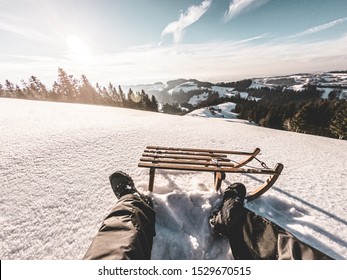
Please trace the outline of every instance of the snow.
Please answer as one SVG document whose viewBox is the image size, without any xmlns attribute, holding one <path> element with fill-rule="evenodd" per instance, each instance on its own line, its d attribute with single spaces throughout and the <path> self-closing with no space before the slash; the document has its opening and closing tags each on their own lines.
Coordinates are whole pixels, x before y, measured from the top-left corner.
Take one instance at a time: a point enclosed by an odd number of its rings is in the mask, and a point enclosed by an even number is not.
<svg viewBox="0 0 347 280">
<path fill-rule="evenodd" d="M 187 116 L 199 117 L 208 118 L 218 118 L 235 119 L 235 121 L 243 122 L 247 122 L 244 120 L 236 120 L 238 115 L 238 114 L 231 112 L 231 111 L 235 109 L 236 105 L 237 104 L 230 102 L 226 102 L 228 103 L 223 103 L 218 105 L 212 106 L 210 106 L 214 109 L 205 108 L 197 109 L 187 114 Z"/>
<path fill-rule="evenodd" d="M 229 96 L 231 94 L 234 89 L 235 88 L 227 87 L 213 86 L 211 87 L 212 91 L 214 91 L 218 92 L 219 96 L 219 98 L 224 98 L 222 97 Z"/>
<path fill-rule="evenodd" d="M 320 92 L 321 91 L 322 93 L 321 98 L 323 99 L 327 99 L 329 98 L 329 94 L 335 89 L 333 88 L 318 88 Z"/>
<path fill-rule="evenodd" d="M 202 102 L 203 101 L 207 100 L 209 95 L 208 91 L 203 93 L 199 95 L 196 95 L 192 96 L 188 102 L 190 104 L 194 106 L 195 106 Z"/>
<path fill-rule="evenodd" d="M 189 82 L 185 82 L 168 91 L 168 93 L 172 95 L 172 94 L 177 93 L 183 92 L 186 93 L 190 91 L 197 90 L 201 89 L 193 82 L 191 81 L 187 81 Z"/>
<path fill-rule="evenodd" d="M 209 92 L 213 91 L 218 93 L 220 99 L 221 98 L 231 96 L 235 96 L 240 93 L 240 97 L 245 99 L 248 98 L 249 93 L 245 92 L 240 92 L 234 91 L 234 88 L 228 87 L 212 86 L 211 89 L 206 89 L 207 91 L 201 94 L 192 96 L 188 102 L 189 103 L 194 106 L 195 106 L 202 102 L 203 101 L 207 100 L 209 95 Z M 196 85 L 192 82 L 187 82 L 169 91 L 170 95 L 174 92 L 180 92 L 181 90 L 185 92 L 189 92 L 189 91 L 198 89 Z M 184 87 L 181 86 L 184 85 Z"/>
<path fill-rule="evenodd" d="M 249 94 L 246 92 L 239 92 L 240 97 L 243 99 L 247 99 Z"/>
<path fill-rule="evenodd" d="M 305 90 L 304 84 L 300 84 L 302 85 L 295 85 L 288 87 L 288 89 L 296 91 L 301 91 Z"/>
<path fill-rule="evenodd" d="M 157 83 L 156 83 L 147 88 L 146 91 L 156 91 L 160 92 L 164 90 L 167 86 L 167 84 L 164 84 L 160 82 L 159 82 Z"/>
<path fill-rule="evenodd" d="M 261 80 L 255 79 L 256 80 L 252 80 L 252 84 L 249 87 L 249 88 L 254 89 L 259 89 L 263 87 L 264 87 L 268 86 L 264 84 Z"/>
<path fill-rule="evenodd" d="M 237 104 L 230 102 L 226 102 L 228 103 L 223 103 L 216 106 L 218 108 L 222 110 L 223 111 L 229 112 L 235 109 L 236 105 Z"/>
<path fill-rule="evenodd" d="M 347 74 L 341 73 L 335 73 L 323 72 L 325 73 L 307 74 L 301 74 L 285 76 L 270 77 L 264 78 L 260 78 L 252 79 L 252 83 L 249 89 L 259 89 L 263 87 L 273 88 L 276 84 L 284 87 L 284 88 L 296 91 L 303 91 L 308 84 L 316 84 L 319 90 L 323 91 L 322 98 L 327 99 L 330 92 L 335 89 L 341 89 L 342 93 L 339 97 L 341 99 L 346 99 Z M 287 83 L 281 83 L 285 81 L 294 80 L 294 84 L 290 85 L 291 82 Z"/>
<path fill-rule="evenodd" d="M 147 193 L 149 170 L 136 167 L 145 145 L 153 145 L 253 151 L 258 146 L 262 152 L 259 158 L 272 167 L 279 161 L 286 167 L 274 187 L 258 199 L 248 203 L 246 207 L 278 223 L 304 241 L 338 259 L 347 259 L 347 188 L 347 141 L 263 128 L 229 120 L 174 116 L 157 113 L 110 107 L 8 99 L 0 98 L 0 105 L 0 189 L 1 193 L 0 214 L 0 259 L 81 259 L 105 217 L 112 208 L 116 201 L 108 182 L 108 176 L 116 170 L 122 170 L 130 174 L 139 190 Z M 175 171 L 158 171 L 152 196 L 157 214 L 156 227 L 157 232 L 152 253 L 152 259 L 227 259 L 232 258 L 227 240 L 211 236 L 207 221 L 212 209 L 220 200 L 222 195 L 212 191 L 213 174 Z M 257 187 L 266 177 L 237 174 L 227 175 L 221 189 L 233 182 L 242 182 L 250 189 Z"/>
<path fill-rule="evenodd" d="M 329 94 L 333 91 L 337 89 L 336 88 L 322 87 L 318 87 L 318 88 L 322 93 L 321 98 L 323 99 L 327 99 L 329 98 Z M 344 90 L 338 89 L 339 93 L 338 94 L 338 99 L 347 99 L 347 89 L 342 89 Z"/>
</svg>

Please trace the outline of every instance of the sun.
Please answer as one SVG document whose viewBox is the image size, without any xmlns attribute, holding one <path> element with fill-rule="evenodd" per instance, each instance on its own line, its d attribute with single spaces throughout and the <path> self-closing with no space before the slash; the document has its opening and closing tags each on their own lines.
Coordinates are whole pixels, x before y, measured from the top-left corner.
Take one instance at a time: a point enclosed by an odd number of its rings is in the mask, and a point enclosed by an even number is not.
<svg viewBox="0 0 347 280">
<path fill-rule="evenodd" d="M 78 37 L 74 35 L 68 35 L 65 39 L 66 44 L 68 48 L 68 57 L 74 60 L 85 62 L 89 59 L 90 55 L 90 52 L 88 47 L 86 43 L 84 42 Z"/>
</svg>

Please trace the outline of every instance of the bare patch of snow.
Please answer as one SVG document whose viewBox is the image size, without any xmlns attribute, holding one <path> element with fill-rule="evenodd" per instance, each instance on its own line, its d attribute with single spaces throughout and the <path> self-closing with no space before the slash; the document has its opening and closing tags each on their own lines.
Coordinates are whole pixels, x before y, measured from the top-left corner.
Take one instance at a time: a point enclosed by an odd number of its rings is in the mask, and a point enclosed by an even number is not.
<svg viewBox="0 0 347 280">
<path fill-rule="evenodd" d="M 189 81 L 184 83 L 183 83 L 168 91 L 169 94 L 172 94 L 182 92 L 186 93 L 190 91 L 197 90 L 201 89 L 194 83 L 195 82 Z"/>
<path fill-rule="evenodd" d="M 188 102 L 190 104 L 194 106 L 195 106 L 202 102 L 203 101 L 207 100 L 209 95 L 208 91 L 203 93 L 199 95 L 196 95 L 192 96 Z"/>
<path fill-rule="evenodd" d="M 220 98 L 230 95 L 234 89 L 235 88 L 228 87 L 212 86 L 212 88 L 211 89 L 219 94 L 219 98 Z"/>
</svg>

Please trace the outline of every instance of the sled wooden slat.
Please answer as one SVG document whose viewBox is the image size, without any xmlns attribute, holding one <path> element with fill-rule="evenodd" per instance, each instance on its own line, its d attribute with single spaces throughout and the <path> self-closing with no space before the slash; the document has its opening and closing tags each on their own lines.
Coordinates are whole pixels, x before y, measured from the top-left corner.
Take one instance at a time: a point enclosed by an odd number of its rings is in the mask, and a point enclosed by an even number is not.
<svg viewBox="0 0 347 280">
<path fill-rule="evenodd" d="M 275 173 L 271 176 L 259 187 L 253 191 L 247 194 L 246 199 L 249 201 L 253 200 L 258 197 L 260 196 L 272 187 L 275 182 L 276 182 L 282 171 L 284 167 L 282 164 L 278 163 L 274 169 Z"/>
<path fill-rule="evenodd" d="M 192 152 L 197 152 L 216 153 L 226 154 L 243 155 L 251 155 L 255 152 L 245 152 L 237 151 L 219 150 L 204 149 L 186 148 L 177 148 L 169 147 L 151 146 L 147 146 L 146 149 L 158 150 L 163 151 L 173 151 Z M 255 149 L 260 151 L 260 150 L 259 148 Z"/>
<path fill-rule="evenodd" d="M 150 150 L 146 149 L 145 148 L 144 153 L 149 153 L 153 155 L 187 155 L 198 156 L 196 155 L 203 156 L 209 156 L 213 155 L 217 157 L 227 157 L 227 155 L 226 154 L 218 153 L 199 152 L 189 151 L 181 151 L 167 150 L 161 151 L 163 150 Z"/>
<path fill-rule="evenodd" d="M 153 192 L 155 173 L 155 169 L 192 171 L 203 172 L 212 172 L 214 175 L 214 188 L 217 192 L 221 186 L 222 181 L 226 178 L 226 173 L 241 173 L 264 174 L 270 175 L 270 178 L 262 185 L 246 197 L 249 201 L 259 196 L 268 190 L 272 186 L 279 176 L 283 168 L 283 164 L 278 164 L 274 169 L 266 168 L 244 168 L 244 166 L 255 158 L 260 153 L 260 149 L 256 148 L 253 152 L 247 152 L 205 149 L 184 148 L 180 148 L 153 146 L 147 146 L 137 166 L 150 169 L 149 176 L 149 191 Z M 231 155 L 244 156 L 245 158 L 238 161 L 232 160 L 228 158 Z"/>
<path fill-rule="evenodd" d="M 275 174 L 275 171 L 271 169 L 254 169 L 250 168 L 244 169 L 245 168 L 224 167 L 220 167 L 216 166 L 216 167 L 211 166 L 203 167 L 191 165 L 180 164 L 176 164 L 154 163 L 150 163 L 140 162 L 137 167 L 143 167 L 159 169 L 183 170 L 188 171 L 194 171 L 215 172 L 237 173 L 243 173 L 264 174 L 268 174 L 272 175 Z"/>
<path fill-rule="evenodd" d="M 221 165 L 225 167 L 235 167 L 235 164 L 233 163 L 223 161 L 223 162 L 216 160 L 209 161 L 195 160 L 185 159 L 187 160 L 164 158 L 165 159 L 159 158 L 144 157 L 139 159 L 141 160 L 139 161 L 148 162 L 158 163 L 177 164 L 181 164 L 209 166 L 219 166 Z"/>
<path fill-rule="evenodd" d="M 169 158 L 173 159 L 192 160 L 198 160 L 209 161 L 215 159 L 216 159 L 219 161 L 227 161 L 229 162 L 231 160 L 224 158 L 226 157 L 218 157 L 213 155 L 211 156 L 186 155 L 152 155 L 148 153 L 146 153 L 142 154 L 143 157 L 147 157 L 147 158 L 151 157 L 155 159 L 156 158 Z"/>
</svg>

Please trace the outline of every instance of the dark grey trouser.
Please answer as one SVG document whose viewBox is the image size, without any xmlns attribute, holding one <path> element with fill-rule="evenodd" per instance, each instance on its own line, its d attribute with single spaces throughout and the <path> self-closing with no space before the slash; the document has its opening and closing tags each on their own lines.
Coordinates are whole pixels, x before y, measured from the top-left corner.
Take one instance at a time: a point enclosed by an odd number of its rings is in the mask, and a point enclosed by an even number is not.
<svg viewBox="0 0 347 280">
<path fill-rule="evenodd" d="M 294 237 L 294 236 L 282 228 L 275 224 L 247 209 L 243 207 L 240 208 L 234 225 L 228 233 L 228 237 L 232 252 L 235 259 L 252 260 L 256 259 L 275 260 L 327 260 L 331 258 Z"/>
<path fill-rule="evenodd" d="M 242 260 L 254 260 L 263 259 L 267 260 L 276 259 L 331 259 L 331 258 L 297 239 L 286 230 L 241 206 L 236 206 L 233 200 L 229 200 L 226 204 L 227 214 L 227 218 L 222 220 L 218 220 L 218 224 L 226 229 L 224 233 L 228 237 L 234 258 Z M 115 260 L 128 259 L 150 259 L 153 241 L 155 234 L 155 211 L 137 195 L 126 195 L 119 200 L 111 212 L 105 219 L 100 229 L 84 257 L 84 259 L 111 259 Z"/>
<path fill-rule="evenodd" d="M 94 259 L 125 260 L 133 259 L 141 260 L 150 259 L 152 250 L 153 238 L 155 235 L 155 211 L 138 195 L 128 194 L 119 199 L 109 215 L 105 219 L 100 229 L 89 248 L 84 257 L 84 259 Z"/>
</svg>

